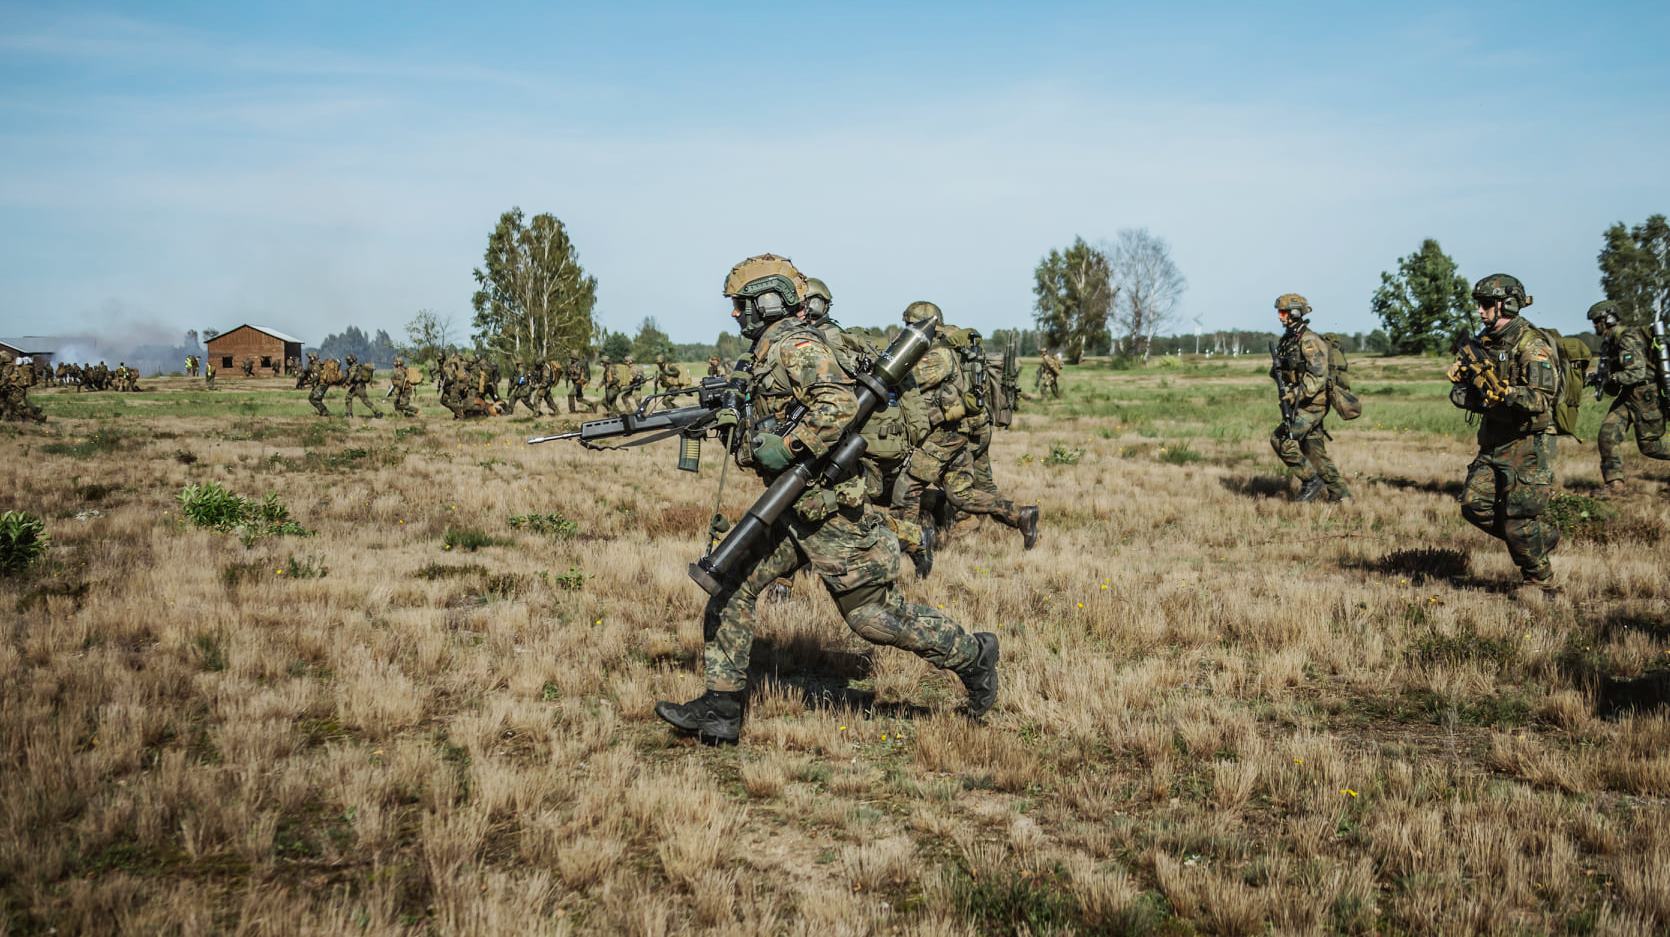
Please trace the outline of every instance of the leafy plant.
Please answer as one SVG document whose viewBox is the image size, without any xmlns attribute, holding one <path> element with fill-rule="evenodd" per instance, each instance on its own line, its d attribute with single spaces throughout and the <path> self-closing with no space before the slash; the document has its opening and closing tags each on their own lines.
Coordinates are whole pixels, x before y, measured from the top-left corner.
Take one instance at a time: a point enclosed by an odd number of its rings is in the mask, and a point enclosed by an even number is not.
<svg viewBox="0 0 1670 937">
<path fill-rule="evenodd" d="M 1158 459 L 1166 464 L 1179 465 L 1191 464 L 1202 461 L 1204 457 L 1202 453 L 1194 449 L 1186 442 L 1182 442 L 1169 445 L 1162 445 L 1158 451 Z"/>
<path fill-rule="evenodd" d="M 311 532 L 289 518 L 288 510 L 275 493 L 269 493 L 258 502 L 244 498 L 213 482 L 198 485 L 187 485 L 178 496 L 184 517 L 196 526 L 237 534 L 246 546 L 263 536 L 278 535 L 309 536 Z"/>
<path fill-rule="evenodd" d="M 1077 465 L 1086 451 L 1081 449 L 1070 448 L 1063 444 L 1055 444 L 1044 461 L 1050 465 Z"/>
<path fill-rule="evenodd" d="M 534 513 L 514 516 L 509 519 L 510 526 L 514 529 L 525 529 L 554 539 L 565 540 L 574 537 L 578 532 L 578 524 L 560 514 L 554 513 Z"/>
<path fill-rule="evenodd" d="M 507 545 L 507 541 L 487 534 L 475 528 L 457 528 L 448 526 L 443 535 L 443 548 L 447 550 L 459 550 L 473 552 L 483 547 Z"/>
<path fill-rule="evenodd" d="M 0 574 L 11 574 L 20 572 L 38 560 L 45 552 L 50 539 L 46 534 L 44 522 L 38 517 L 25 511 L 9 511 L 0 516 Z"/>
</svg>

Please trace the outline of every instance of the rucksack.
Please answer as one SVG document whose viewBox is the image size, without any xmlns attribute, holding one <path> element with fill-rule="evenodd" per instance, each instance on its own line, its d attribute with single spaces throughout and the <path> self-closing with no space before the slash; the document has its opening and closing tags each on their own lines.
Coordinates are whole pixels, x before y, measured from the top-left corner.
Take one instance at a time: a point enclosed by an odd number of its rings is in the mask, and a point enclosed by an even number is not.
<svg viewBox="0 0 1670 937">
<path fill-rule="evenodd" d="M 1554 423 L 1557 434 L 1578 438 L 1576 432 L 1588 365 L 1594 354 L 1580 339 L 1562 337 L 1555 329 L 1537 328 L 1553 349 L 1555 356 L 1556 387 L 1553 395 L 1554 405 Z"/>
<path fill-rule="evenodd" d="M 1328 382 L 1327 397 L 1329 406 L 1343 421 L 1357 420 L 1362 414 L 1361 400 L 1350 390 L 1349 363 L 1337 336 L 1330 334 L 1324 336 L 1328 347 Z"/>
<path fill-rule="evenodd" d="M 322 362 L 320 378 L 321 382 L 328 386 L 332 386 L 342 383 L 343 377 L 341 366 L 337 359 L 331 358 Z"/>
</svg>

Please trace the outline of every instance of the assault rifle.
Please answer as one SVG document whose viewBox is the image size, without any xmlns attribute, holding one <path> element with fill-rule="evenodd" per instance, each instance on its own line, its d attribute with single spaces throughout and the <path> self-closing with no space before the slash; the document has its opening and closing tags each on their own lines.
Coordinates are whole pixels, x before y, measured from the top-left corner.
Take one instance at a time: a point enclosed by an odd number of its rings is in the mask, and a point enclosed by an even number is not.
<svg viewBox="0 0 1670 937">
<path fill-rule="evenodd" d="M 1277 343 L 1271 340 L 1268 345 L 1272 362 L 1271 375 L 1278 389 L 1282 421 L 1282 432 L 1286 432 L 1293 422 L 1296 410 L 1296 402 L 1292 399 L 1291 386 L 1285 379 Z"/>
<path fill-rule="evenodd" d="M 750 376 L 745 368 L 729 378 L 708 376 L 698 384 L 646 397 L 634 412 L 582 423 L 578 430 L 551 435 L 531 437 L 526 442 L 531 445 L 576 438 L 582 446 L 594 450 L 635 447 L 675 436 L 681 437 L 677 468 L 692 472 L 699 471 L 701 440 L 710 433 L 719 437 L 730 451 L 736 445 L 741 434 L 735 428 L 750 423 L 752 403 L 748 391 Z M 651 405 L 659 399 L 694 394 L 697 404 L 650 412 Z M 619 438 L 627 441 L 610 443 Z"/>
<path fill-rule="evenodd" d="M 1478 392 L 1485 407 L 1494 406 L 1504 401 L 1511 387 L 1501 376 L 1494 360 L 1476 336 L 1464 335 L 1458 339 L 1456 347 L 1457 361 L 1452 365 L 1447 374 L 1452 383 L 1467 384 Z"/>
<path fill-rule="evenodd" d="M 1585 381 L 1585 386 L 1592 386 L 1594 390 L 1594 399 L 1598 401 L 1602 400 L 1608 383 L 1610 383 L 1610 356 L 1604 353 L 1598 356 L 1598 360 L 1595 370 L 1589 374 Z"/>
<path fill-rule="evenodd" d="M 771 529 L 808 488 L 820 481 L 836 484 L 856 474 L 867 443 L 859 431 L 873 413 L 886 405 L 891 393 L 896 392 L 931 345 L 939 319 L 932 317 L 904 327 L 865 373 L 853 375 L 857 383 L 857 409 L 848 422 L 839 441 L 820 457 L 805 451 L 770 483 L 765 492 L 753 503 L 713 550 L 689 567 L 690 577 L 712 596 L 734 586 L 749 561 L 769 539 Z M 788 431 L 803 415 L 803 408 L 774 430 L 780 434 Z"/>
<path fill-rule="evenodd" d="M 1018 404 L 1021 396 L 1019 384 L 1020 373 L 1015 344 L 1011 342 L 1006 347 L 1001 360 L 999 376 L 999 388 L 1000 404 L 994 416 L 994 424 L 1003 428 L 1008 428 L 1012 425 L 1014 414 L 1018 409 Z"/>
</svg>

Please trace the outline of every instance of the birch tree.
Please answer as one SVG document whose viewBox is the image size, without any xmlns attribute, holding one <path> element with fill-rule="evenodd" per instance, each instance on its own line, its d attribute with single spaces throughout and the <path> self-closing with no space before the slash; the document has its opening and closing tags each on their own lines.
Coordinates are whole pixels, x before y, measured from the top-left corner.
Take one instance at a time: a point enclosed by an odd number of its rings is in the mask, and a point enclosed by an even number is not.
<svg viewBox="0 0 1670 937">
<path fill-rule="evenodd" d="M 594 330 L 593 314 L 596 300 L 596 278 L 586 275 L 563 223 L 547 212 L 526 220 L 520 208 L 503 213 L 489 238 L 483 265 L 473 271 L 478 288 L 472 297 L 474 341 L 492 354 L 520 363 L 558 358 L 573 350 L 584 354 Z"/>
<path fill-rule="evenodd" d="M 1120 230 L 1113 245 L 1106 248 L 1116 300 L 1112 305 L 1112 317 L 1121 334 L 1121 351 L 1148 360 L 1154 336 L 1175 319 L 1179 301 L 1186 288 L 1186 279 L 1171 258 L 1167 242 L 1144 228 Z"/>
</svg>

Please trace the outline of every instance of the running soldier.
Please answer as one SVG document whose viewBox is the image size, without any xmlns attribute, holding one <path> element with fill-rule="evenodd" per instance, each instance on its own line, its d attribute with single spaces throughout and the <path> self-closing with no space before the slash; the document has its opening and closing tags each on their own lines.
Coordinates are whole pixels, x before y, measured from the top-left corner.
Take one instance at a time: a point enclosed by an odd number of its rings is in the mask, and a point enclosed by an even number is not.
<svg viewBox="0 0 1670 937">
<path fill-rule="evenodd" d="M 976 486 L 971 443 L 964 431 L 964 419 L 980 406 L 967 387 L 958 352 L 941 334 L 914 369 L 913 376 L 927 406 L 932 430 L 911 455 L 897 504 L 913 519 L 921 516 L 924 492 L 931 486 L 939 486 L 952 508 L 965 513 L 987 515 L 1022 533 L 1024 549 L 1031 550 L 1036 544 L 1040 514 L 1037 505 L 1019 506 Z M 939 307 L 929 302 L 914 302 L 904 312 L 904 322 L 912 324 L 930 318 L 942 321 Z"/>
<path fill-rule="evenodd" d="M 1640 454 L 1652 459 L 1670 460 L 1670 450 L 1665 440 L 1666 420 L 1657 367 L 1652 357 L 1652 336 L 1645 327 L 1622 325 L 1615 301 L 1603 301 L 1593 305 L 1586 313 L 1603 342 L 1602 361 L 1590 382 L 1597 385 L 1597 401 L 1604 394 L 1616 397 L 1602 422 L 1597 439 L 1601 470 L 1608 498 L 1628 494 L 1629 486 L 1624 474 L 1622 444 L 1632 428 Z"/>
<path fill-rule="evenodd" d="M 744 713 L 758 596 L 765 587 L 808 566 L 819 576 L 851 630 L 871 643 L 900 647 L 958 675 L 968 691 L 968 713 L 979 718 L 995 704 L 998 691 L 998 637 L 989 633 L 969 634 L 951 618 L 929 606 L 906 602 L 897 584 L 899 545 L 878 514 L 864 502 L 861 478 L 835 484 L 821 483 L 807 490 L 773 530 L 771 540 L 736 585 L 711 598 L 704 612 L 704 694 L 686 703 L 658 702 L 655 713 L 677 728 L 710 742 L 737 742 Z M 762 418 L 748 445 L 738 449 L 738 462 L 770 481 L 804 451 L 821 455 L 840 440 L 858 405 L 854 384 L 818 331 L 796 318 L 805 298 L 806 280 L 788 261 L 770 254 L 747 259 L 732 269 L 723 286 L 744 337 L 754 341 L 752 391 Z M 806 415 L 790 429 L 786 414 L 804 400 Z M 783 427 L 783 436 L 766 427 Z"/>
<path fill-rule="evenodd" d="M 596 403 L 584 397 L 584 389 L 590 381 L 590 369 L 577 352 L 570 352 L 563 375 L 570 386 L 566 396 L 568 413 L 577 413 L 577 405 L 583 405 L 588 413 L 595 412 Z"/>
<path fill-rule="evenodd" d="M 1284 465 L 1303 483 L 1295 500 L 1307 503 L 1325 495 L 1330 502 L 1347 501 L 1351 496 L 1325 446 L 1331 438 L 1324 425 L 1329 409 L 1329 340 L 1309 328 L 1307 318 L 1313 309 L 1302 295 L 1290 292 L 1276 298 L 1275 309 L 1285 331 L 1272 353 L 1271 376 L 1277 383 L 1283 420 L 1270 437 L 1271 446 Z"/>
<path fill-rule="evenodd" d="M 374 366 L 369 362 L 359 364 L 355 355 L 350 354 L 345 357 L 344 378 L 346 385 L 345 417 L 353 417 L 352 404 L 357 397 L 371 412 L 372 418 L 383 419 L 383 413 L 377 409 L 367 393 L 367 387 L 374 378 Z"/>
<path fill-rule="evenodd" d="M 413 387 L 408 370 L 402 357 L 397 356 L 393 363 L 389 396 L 393 397 L 393 409 L 404 417 L 416 417 L 419 411 L 412 405 Z"/>
<path fill-rule="evenodd" d="M 1555 479 L 1555 396 L 1559 381 L 1557 353 L 1547 336 L 1519 314 L 1533 302 L 1520 281 L 1506 274 L 1494 274 L 1477 282 L 1472 292 L 1484 330 L 1477 336 L 1479 366 L 1460 358 L 1448 373 L 1453 385 L 1450 398 L 1455 406 L 1480 415 L 1478 454 L 1468 469 L 1461 500 L 1462 517 L 1481 530 L 1504 541 L 1522 577 L 1521 598 L 1533 599 L 1558 592 L 1549 558 L 1561 538 L 1558 526 L 1544 519 Z M 1480 377 L 1478 367 L 1489 371 Z"/>
</svg>

